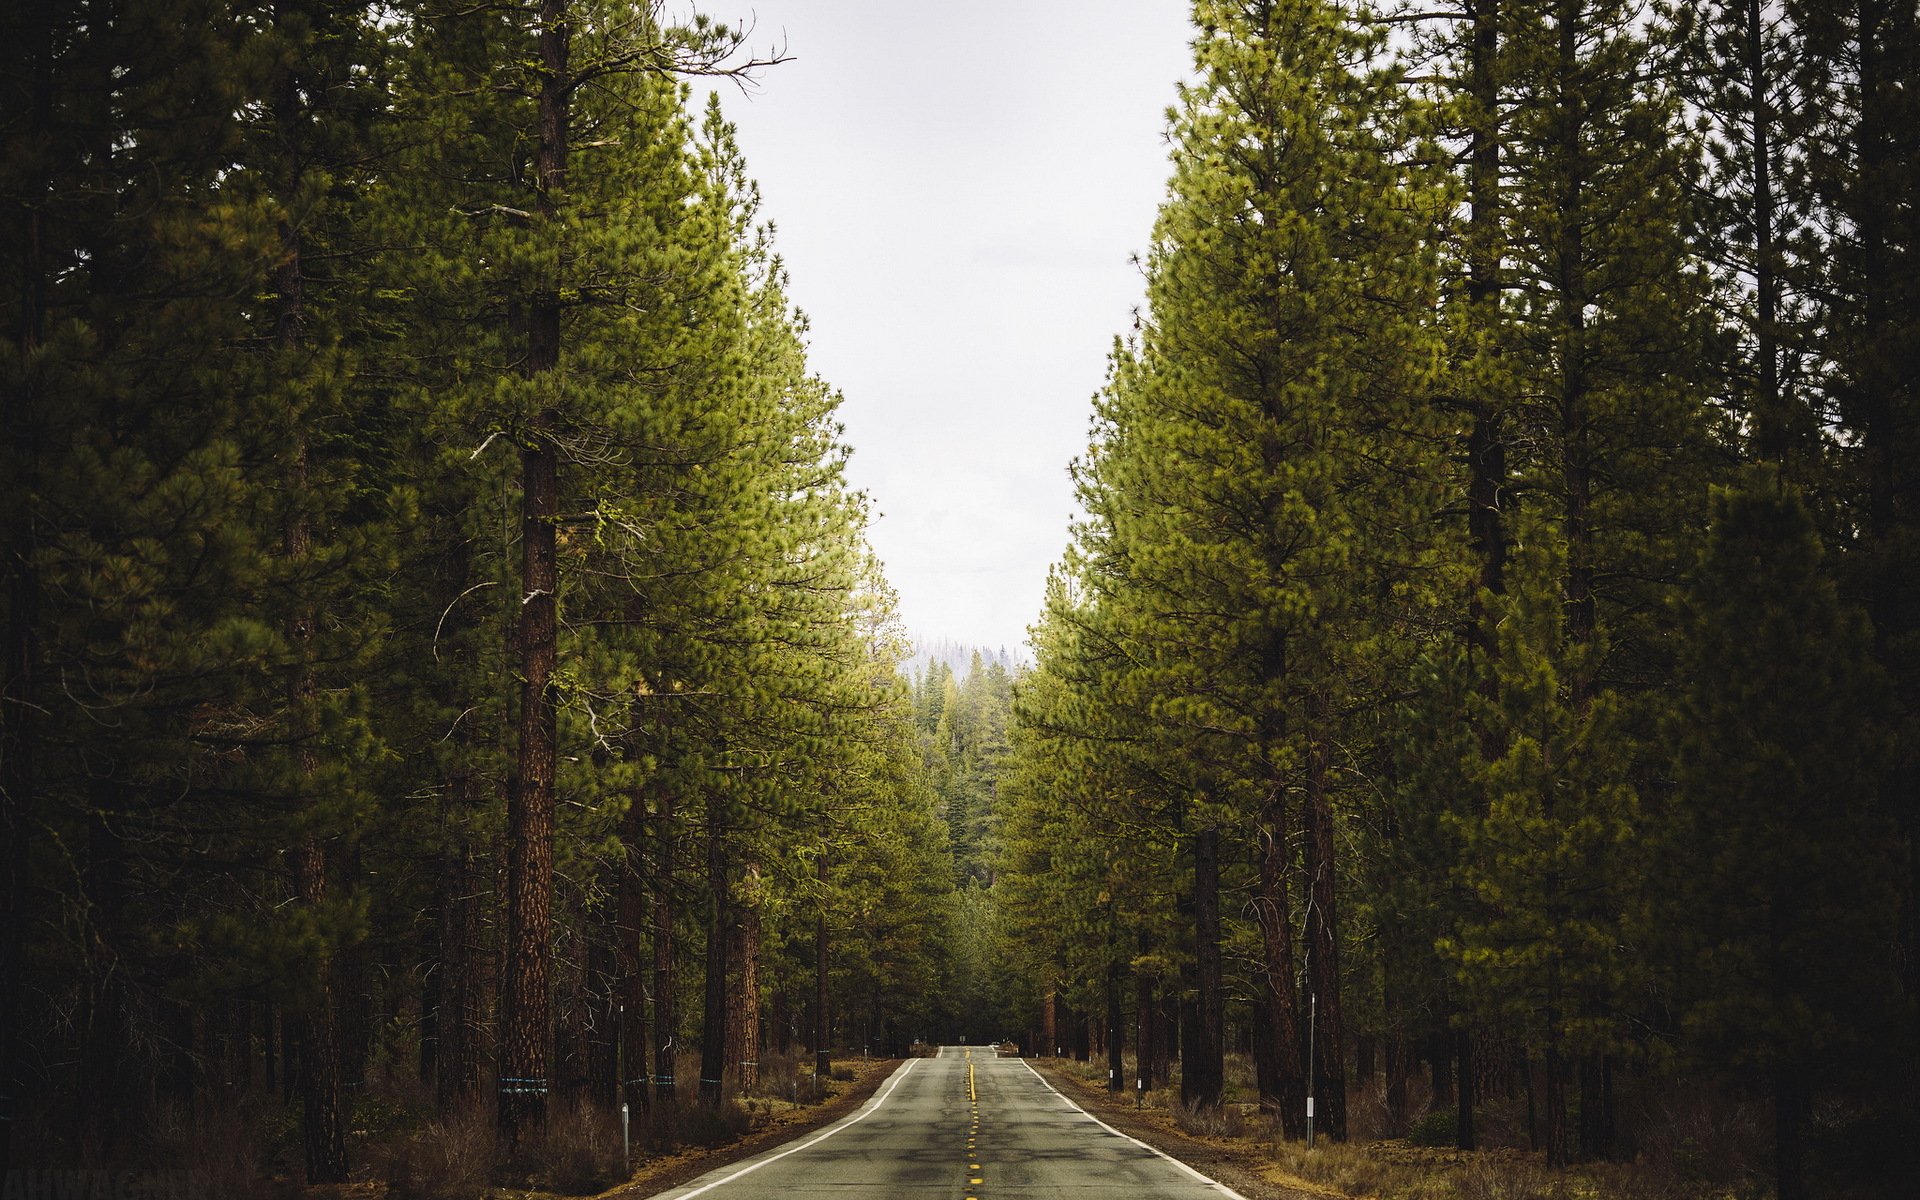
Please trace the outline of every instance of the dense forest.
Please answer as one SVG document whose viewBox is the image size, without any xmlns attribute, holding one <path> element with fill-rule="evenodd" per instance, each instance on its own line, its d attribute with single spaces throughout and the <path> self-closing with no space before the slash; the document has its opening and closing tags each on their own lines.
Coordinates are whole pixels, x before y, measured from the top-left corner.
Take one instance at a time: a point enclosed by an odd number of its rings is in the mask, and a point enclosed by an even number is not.
<svg viewBox="0 0 1920 1200">
<path fill-rule="evenodd" d="M 276 1172 L 321 1184 L 363 1177 L 387 1133 L 462 1129 L 496 1180 L 553 1184 L 536 1151 L 632 1112 L 656 1149 L 707 1137 L 757 1099 L 821 1085 L 837 1053 L 904 1055 L 913 1041 L 1010 1040 L 1029 1053 L 1103 1059 L 1114 1090 L 1169 1090 L 1190 1114 L 1248 1102 L 1287 1140 L 1433 1133 L 1463 1150 L 1516 1139 L 1551 1165 L 1633 1157 L 1672 1132 L 1682 1094 L 1708 1140 L 1761 1111 L 1776 1194 L 1888 1194 L 1911 1179 L 1920 1047 L 1920 137 L 1913 0 L 1477 0 L 1382 12 L 1338 0 L 1195 0 L 1192 75 L 1168 113 L 1172 176 L 1142 264 L 1147 301 L 1115 348 L 1076 480 L 1082 512 L 1033 630 L 1034 665 L 952 643 L 909 645 L 851 485 L 835 390 L 807 366 L 807 330 L 723 107 L 692 84 L 779 68 L 740 28 L 627 1 L 45 0 L 0 17 L 3 572 L 0 600 L 0 1168 L 208 1166 L 231 1195 Z"/>
<path fill-rule="evenodd" d="M 1653 1131 L 1647 1110 L 1695 1087 L 1764 1104 L 1779 1195 L 1911 1193 L 1920 976 L 1915 913 L 1920 711 L 1920 405 L 1920 145 L 1914 4 L 1908 2 L 1641 4 L 1625 0 L 1473 0 L 1374 16 L 1329 0 L 1200 0 L 1193 76 L 1169 116 L 1172 174 L 1144 266 L 1149 302 L 1115 353 L 1077 480 L 1085 515 L 1053 580 L 1002 783 L 1000 911 L 1049 968 L 1043 981 L 1121 1071 L 1123 1038 L 1157 1074 L 1175 1041 L 1188 1104 L 1220 1104 L 1224 1050 L 1252 1055 L 1259 1098 L 1292 1137 L 1346 1138 L 1350 1098 L 1384 1075 L 1387 1134 L 1405 1133 L 1415 1082 L 1465 1149 L 1490 1098 L 1526 1097 L 1528 1141 L 1553 1165 L 1633 1155 Z"/>
<path fill-rule="evenodd" d="M 898 1048 L 928 1004 L 950 888 L 943 833 L 924 777 L 891 597 L 864 540 L 867 500 L 847 487 L 835 392 L 807 368 L 805 332 L 727 122 L 685 80 L 760 70 L 740 31 L 628 4 L 553 0 L 527 5 L 59 1 L 6 6 L 5 61 L 5 696 L 0 782 L 7 855 L 0 969 L 0 1167 L 206 1165 L 211 1155 L 265 1154 L 285 1114 L 306 1179 L 344 1180 L 373 1113 L 403 1100 L 442 1116 L 481 1110 L 517 1146 L 579 1110 L 715 1108 L 761 1089 L 760 1063 L 805 1047 Z"/>
</svg>

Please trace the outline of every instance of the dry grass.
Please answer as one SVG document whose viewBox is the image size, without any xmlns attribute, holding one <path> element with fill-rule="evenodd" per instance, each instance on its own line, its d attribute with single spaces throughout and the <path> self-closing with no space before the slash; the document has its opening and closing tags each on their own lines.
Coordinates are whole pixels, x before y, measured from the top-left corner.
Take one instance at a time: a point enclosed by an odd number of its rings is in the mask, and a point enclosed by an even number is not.
<svg viewBox="0 0 1920 1200">
<path fill-rule="evenodd" d="M 1150 1123 L 1198 1137 L 1240 1159 L 1251 1172 L 1292 1190 L 1369 1200 L 1737 1200 L 1766 1193 L 1757 1165 L 1765 1162 L 1763 1130 L 1753 1106 L 1717 1095 L 1651 1088 L 1652 1102 L 1631 1114 L 1641 1154 L 1635 1162 L 1582 1164 L 1565 1171 L 1549 1171 L 1539 1156 L 1518 1147 L 1525 1143 L 1524 1097 L 1481 1104 L 1477 1115 L 1483 1150 L 1465 1153 L 1451 1148 L 1452 1109 L 1432 1109 L 1424 1083 L 1409 1082 L 1407 1118 L 1414 1130 L 1430 1125 L 1423 1140 L 1443 1143 L 1423 1146 L 1409 1140 L 1359 1137 L 1344 1143 L 1317 1142 L 1313 1150 L 1280 1137 L 1275 1119 L 1245 1104 L 1229 1103 L 1217 1109 L 1186 1109 L 1178 1103 L 1177 1085 L 1117 1100 L 1105 1094 L 1105 1065 L 1059 1060 L 1049 1064 L 1081 1085 L 1080 1102 L 1119 1116 L 1129 1109 L 1163 1109 Z M 1386 1122 L 1384 1089 L 1376 1079 L 1349 1095 L 1349 1127 L 1357 1132 Z M 1713 1145 L 1712 1156 L 1693 1148 Z"/>
<path fill-rule="evenodd" d="M 375 1173 L 386 1183 L 390 1200 L 474 1200 L 482 1194 L 499 1158 L 494 1121 L 482 1106 L 477 1105 L 427 1124 L 421 1131 L 378 1150 Z"/>
</svg>

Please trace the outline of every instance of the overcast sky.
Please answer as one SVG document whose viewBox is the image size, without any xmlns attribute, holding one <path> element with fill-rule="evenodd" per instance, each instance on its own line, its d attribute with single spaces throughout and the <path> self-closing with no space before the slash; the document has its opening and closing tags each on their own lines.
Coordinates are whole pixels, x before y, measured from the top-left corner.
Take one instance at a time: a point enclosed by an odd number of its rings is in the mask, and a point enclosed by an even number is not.
<svg viewBox="0 0 1920 1200">
<path fill-rule="evenodd" d="M 1187 69 L 1186 0 L 750 0 L 706 0 L 702 9 L 725 21 L 750 13 L 755 51 L 783 44 L 793 60 L 764 71 L 752 91 L 721 90 L 792 278 L 792 296 L 811 318 L 812 367 L 842 391 L 853 483 L 870 494 L 880 515 L 871 533 L 912 633 L 1018 649 L 1039 610 L 1047 568 L 1062 552 L 1073 504 L 1066 466 L 1085 447 L 1092 394 L 1101 386 L 1111 339 L 1128 328 L 1144 287 L 1132 255 L 1144 250 L 1167 176 L 1163 115 Z"/>
</svg>

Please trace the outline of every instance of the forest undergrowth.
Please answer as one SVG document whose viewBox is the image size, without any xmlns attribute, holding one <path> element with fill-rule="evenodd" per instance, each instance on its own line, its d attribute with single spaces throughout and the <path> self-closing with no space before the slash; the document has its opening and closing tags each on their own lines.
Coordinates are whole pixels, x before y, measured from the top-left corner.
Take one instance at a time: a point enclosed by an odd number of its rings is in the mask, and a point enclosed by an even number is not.
<svg viewBox="0 0 1920 1200">
<path fill-rule="evenodd" d="M 1224 1102 L 1218 1107 L 1181 1104 L 1179 1077 L 1147 1092 L 1108 1093 L 1105 1063 L 1061 1058 L 1045 1062 L 1054 1076 L 1072 1082 L 1072 1099 L 1107 1119 L 1135 1117 L 1149 1128 L 1127 1130 L 1180 1157 L 1179 1135 L 1200 1141 L 1290 1197 L 1301 1193 L 1375 1200 L 1723 1200 L 1770 1195 L 1769 1115 L 1759 1102 L 1711 1089 L 1673 1089 L 1654 1080 L 1622 1089 L 1622 1132 L 1636 1150 L 1624 1161 L 1577 1163 L 1562 1171 L 1548 1169 L 1542 1152 L 1530 1146 L 1525 1094 L 1484 1096 L 1478 1114 L 1480 1149 L 1464 1152 L 1453 1147 L 1454 1110 L 1433 1104 L 1431 1088 L 1420 1078 L 1407 1080 L 1407 1133 L 1393 1137 L 1384 1075 L 1350 1081 L 1348 1141 L 1307 1144 L 1284 1137 L 1277 1115 L 1260 1111 L 1252 1059 L 1245 1055 L 1228 1055 Z M 1868 1197 L 1879 1193 L 1840 1189 L 1831 1194 Z M 1128 1056 L 1130 1079 L 1138 1069 Z"/>
</svg>

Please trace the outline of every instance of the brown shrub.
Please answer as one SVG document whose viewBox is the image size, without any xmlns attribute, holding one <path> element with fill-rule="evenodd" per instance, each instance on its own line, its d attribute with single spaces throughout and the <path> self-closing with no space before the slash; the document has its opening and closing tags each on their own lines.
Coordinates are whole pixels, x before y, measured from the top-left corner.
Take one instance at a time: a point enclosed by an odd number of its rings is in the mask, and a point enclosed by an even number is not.
<svg viewBox="0 0 1920 1200">
<path fill-rule="evenodd" d="M 476 1105 L 430 1123 L 412 1135 L 388 1144 L 378 1154 L 375 1173 L 386 1182 L 391 1200 L 476 1200 L 482 1194 L 500 1156 L 495 1125 L 483 1107 Z"/>
</svg>

